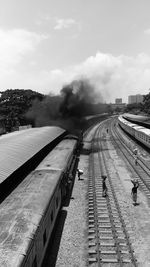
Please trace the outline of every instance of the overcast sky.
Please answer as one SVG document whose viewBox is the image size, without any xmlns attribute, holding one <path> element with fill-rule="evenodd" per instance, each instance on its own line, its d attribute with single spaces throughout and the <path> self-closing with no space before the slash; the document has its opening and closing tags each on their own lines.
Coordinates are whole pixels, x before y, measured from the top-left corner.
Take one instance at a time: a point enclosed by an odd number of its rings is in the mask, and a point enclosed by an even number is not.
<svg viewBox="0 0 150 267">
<path fill-rule="evenodd" d="M 47 94 L 51 92 L 58 93 L 64 84 L 71 82 L 75 78 L 88 77 L 102 95 L 105 102 L 114 102 L 116 97 L 122 97 L 123 101 L 127 101 L 128 95 L 137 93 L 146 94 L 149 92 L 150 84 L 150 0 L 42 0 L 0 0 L 0 90 L 5 90 L 8 88 L 29 88 Z"/>
</svg>

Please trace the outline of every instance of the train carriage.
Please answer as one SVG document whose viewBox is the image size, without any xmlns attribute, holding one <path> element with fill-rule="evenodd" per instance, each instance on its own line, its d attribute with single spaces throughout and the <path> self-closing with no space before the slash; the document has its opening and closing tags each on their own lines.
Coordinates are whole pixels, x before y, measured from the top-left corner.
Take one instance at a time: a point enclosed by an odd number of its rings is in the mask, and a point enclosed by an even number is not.
<svg viewBox="0 0 150 267">
<path fill-rule="evenodd" d="M 52 149 L 54 145 L 55 145 L 62 139 L 66 132 L 65 130 L 59 127 L 50 127 L 46 126 L 48 127 L 43 127 L 27 129 L 27 130 L 18 131 L 4 135 L 0 137 L 0 151 L 1 149 L 0 158 L 0 184 L 1 184 L 7 179 L 16 171 L 20 168 L 27 162 L 32 159 L 36 155 L 42 153 L 44 157 L 44 155 L 46 150 L 46 148 Z"/>
<path fill-rule="evenodd" d="M 130 122 L 125 119 L 121 116 L 118 117 L 118 122 L 121 127 L 132 136 L 135 138 L 147 147 L 150 148 L 150 129 L 148 129 L 142 126 L 140 126 L 136 124 Z"/>
<path fill-rule="evenodd" d="M 78 147 L 78 139 L 71 137 L 62 141 L 55 146 L 55 147 L 31 173 L 4 199 L 0 206 L 0 266 L 11 267 L 41 267 L 43 259 L 59 210 L 62 205 L 62 201 L 68 191 L 64 188 L 67 187 L 68 177 L 73 173 L 77 160 L 75 154 Z"/>
<path fill-rule="evenodd" d="M 141 142 L 145 145 L 150 148 L 150 130 L 142 127 L 139 127 L 135 134 L 135 138 Z"/>
<path fill-rule="evenodd" d="M 134 129 L 135 124 L 132 123 L 127 121 L 128 120 L 126 120 L 121 116 L 119 116 L 118 121 L 119 119 L 119 123 L 123 129 L 127 131 L 127 132 L 133 136 L 135 135 L 135 127 Z"/>
</svg>

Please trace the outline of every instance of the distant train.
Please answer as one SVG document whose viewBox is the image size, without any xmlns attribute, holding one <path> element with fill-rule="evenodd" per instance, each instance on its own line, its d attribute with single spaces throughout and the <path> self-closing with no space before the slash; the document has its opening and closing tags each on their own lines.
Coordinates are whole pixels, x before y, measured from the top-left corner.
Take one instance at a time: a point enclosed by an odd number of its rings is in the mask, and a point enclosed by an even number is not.
<svg viewBox="0 0 150 267">
<path fill-rule="evenodd" d="M 150 129 L 148 129 L 142 126 L 140 126 L 134 123 L 132 123 L 127 120 L 122 117 L 124 116 L 119 116 L 118 118 L 118 122 L 121 127 L 128 133 L 143 144 L 147 147 L 150 148 Z"/>
<path fill-rule="evenodd" d="M 78 138 L 73 136 L 67 136 L 55 146 L 55 147 L 43 160 L 12 192 L 0 205 L 0 266 L 11 267 L 37 267 L 41 266 L 52 231 L 54 227 L 58 212 L 63 203 L 63 199 L 66 197 L 68 188 L 70 181 L 72 181 L 76 171 L 78 160 L 79 147 Z"/>
<path fill-rule="evenodd" d="M 150 117 L 148 116 L 141 115 L 137 115 L 126 113 L 122 115 L 123 117 L 123 118 L 132 123 L 134 123 L 138 125 L 142 126 L 146 128 L 149 128 L 150 130 Z"/>
</svg>

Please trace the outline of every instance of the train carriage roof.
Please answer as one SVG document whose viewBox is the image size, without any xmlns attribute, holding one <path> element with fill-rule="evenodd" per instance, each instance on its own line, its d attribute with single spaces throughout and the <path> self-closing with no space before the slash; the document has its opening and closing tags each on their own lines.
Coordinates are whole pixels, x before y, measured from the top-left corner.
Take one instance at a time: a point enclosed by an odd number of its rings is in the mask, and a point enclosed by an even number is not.
<svg viewBox="0 0 150 267">
<path fill-rule="evenodd" d="M 49 170 L 62 170 L 67 167 L 68 163 L 68 162 L 70 158 L 71 151 L 73 151 L 76 146 L 77 140 L 73 139 L 63 139 L 51 152 L 51 153 L 47 155 L 44 159 L 38 166 L 36 169 L 37 170 L 42 170 L 44 169 Z M 64 167 L 64 163 L 65 161 L 65 165 Z"/>
<path fill-rule="evenodd" d="M 65 130 L 58 127 L 53 127 L 45 126 L 47 127 L 32 128 L 7 134 L 0 137 L 0 184 L 15 171 L 31 158 L 35 155 L 42 149 L 53 141 L 58 137 L 65 132 Z"/>
<path fill-rule="evenodd" d="M 150 117 L 149 116 L 139 115 L 131 114 L 129 113 L 125 113 L 124 115 L 123 113 L 123 117 L 133 120 L 138 121 L 145 121 L 150 120 Z"/>
<path fill-rule="evenodd" d="M 26 255 L 29 246 L 29 242 L 35 235 L 36 230 L 42 219 L 46 211 L 48 206 L 57 186 L 61 180 L 63 174 L 68 160 L 72 154 L 76 140 L 63 140 L 56 146 L 55 151 L 55 158 L 54 156 L 53 149 L 49 154 L 35 170 L 23 180 L 21 184 L 1 203 L 0 208 L 0 237 L 1 235 L 0 244 L 0 266 L 7 266 L 11 267 L 18 266 L 23 259 L 21 255 Z"/>
<path fill-rule="evenodd" d="M 123 118 L 122 117 L 120 118 L 119 116 L 119 118 L 124 124 L 128 125 L 136 130 L 149 136 L 150 136 L 150 129 L 146 128 L 142 126 L 136 125 L 138 124 L 134 124 L 130 122 L 129 122 Z"/>
<path fill-rule="evenodd" d="M 144 128 L 144 127 L 140 129 L 139 128 L 139 132 L 143 133 L 148 136 L 150 136 L 150 129 Z"/>
<path fill-rule="evenodd" d="M 132 126 L 135 130 L 139 130 L 143 129 L 143 126 L 141 126 L 135 124 Z"/>
<path fill-rule="evenodd" d="M 124 118 L 122 117 L 120 118 L 119 116 L 120 120 L 121 121 L 125 124 L 135 129 L 135 130 L 142 129 L 143 129 L 143 126 L 140 126 L 134 123 L 128 121 Z"/>
</svg>

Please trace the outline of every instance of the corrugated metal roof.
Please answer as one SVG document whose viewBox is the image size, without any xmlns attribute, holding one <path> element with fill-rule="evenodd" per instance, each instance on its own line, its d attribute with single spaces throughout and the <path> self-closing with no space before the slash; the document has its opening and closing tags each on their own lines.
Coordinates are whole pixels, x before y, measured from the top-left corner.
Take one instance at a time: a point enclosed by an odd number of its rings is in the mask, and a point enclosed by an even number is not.
<svg viewBox="0 0 150 267">
<path fill-rule="evenodd" d="M 138 131 L 143 133 L 147 135 L 148 136 L 150 136 L 150 129 L 149 129 L 142 127 L 139 129 L 138 130 Z"/>
<path fill-rule="evenodd" d="M 1 183 L 16 170 L 32 157 L 39 151 L 44 147 L 54 140 L 57 137 L 65 132 L 65 130 L 58 127 L 53 127 L 45 126 L 47 127 L 32 128 L 25 130 L 19 131 L 4 135 L 0 137 L 0 183 Z"/>
<path fill-rule="evenodd" d="M 150 119 L 150 117 L 149 116 L 139 115 L 132 114 L 128 113 L 126 113 L 122 115 L 126 117 L 129 119 L 134 119 L 136 121 L 145 121 Z"/>
<path fill-rule="evenodd" d="M 0 208 L 0 266 L 4 266 L 4 262 L 6 263 L 5 266 L 13 267 L 20 266 L 21 262 L 20 255 L 26 255 L 28 250 L 31 238 L 35 235 L 37 228 L 41 222 L 41 219 L 45 213 L 58 183 L 62 174 L 62 171 L 64 171 L 69 160 L 76 143 L 76 140 L 64 140 L 58 144 L 54 150 L 50 153 L 47 156 L 38 167 L 25 178 L 19 186 L 15 188 L 11 194 L 1 203 Z"/>
</svg>

